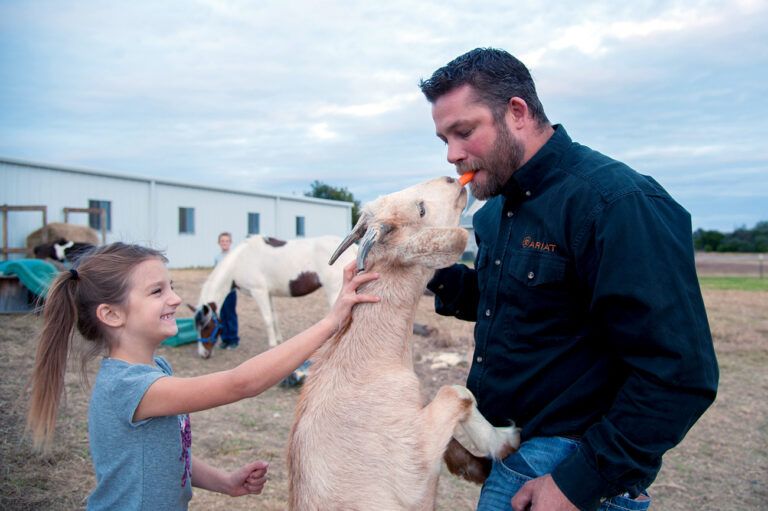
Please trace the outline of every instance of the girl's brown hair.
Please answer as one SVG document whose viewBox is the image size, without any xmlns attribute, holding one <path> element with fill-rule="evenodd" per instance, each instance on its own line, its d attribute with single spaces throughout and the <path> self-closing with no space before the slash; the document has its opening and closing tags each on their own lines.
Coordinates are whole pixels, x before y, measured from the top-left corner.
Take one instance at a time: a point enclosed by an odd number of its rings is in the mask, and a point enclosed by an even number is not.
<svg viewBox="0 0 768 511">
<path fill-rule="evenodd" d="M 84 339 L 91 342 L 90 347 L 84 351 L 80 368 L 81 377 L 85 380 L 87 362 L 99 354 L 106 352 L 108 340 L 103 324 L 96 317 L 96 309 L 101 304 L 119 305 L 124 304 L 129 293 L 132 271 L 142 262 L 155 258 L 167 262 L 165 256 L 159 251 L 146 247 L 118 242 L 96 248 L 81 257 L 73 270 L 59 274 L 49 287 L 44 307 L 44 325 L 39 337 L 34 368 L 31 380 L 32 390 L 27 422 L 36 448 L 48 449 L 53 437 L 57 414 L 63 391 L 68 357 L 72 349 L 75 324 Z"/>
</svg>

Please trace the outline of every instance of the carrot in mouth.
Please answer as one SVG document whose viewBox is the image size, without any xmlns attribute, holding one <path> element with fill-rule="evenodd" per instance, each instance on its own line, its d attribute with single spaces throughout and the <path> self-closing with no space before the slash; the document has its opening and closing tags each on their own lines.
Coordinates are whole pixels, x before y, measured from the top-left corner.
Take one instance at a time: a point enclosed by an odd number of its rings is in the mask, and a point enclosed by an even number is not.
<svg viewBox="0 0 768 511">
<path fill-rule="evenodd" d="M 460 182 L 462 186 L 464 186 L 472 180 L 474 176 L 475 172 L 474 171 L 470 171 L 463 174 L 459 177 L 459 182 Z"/>
</svg>

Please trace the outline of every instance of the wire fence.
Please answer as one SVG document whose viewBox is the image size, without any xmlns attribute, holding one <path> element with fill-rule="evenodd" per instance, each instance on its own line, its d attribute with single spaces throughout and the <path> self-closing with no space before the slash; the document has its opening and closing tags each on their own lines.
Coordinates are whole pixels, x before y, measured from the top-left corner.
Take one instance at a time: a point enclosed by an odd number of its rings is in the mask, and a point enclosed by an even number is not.
<svg viewBox="0 0 768 511">
<path fill-rule="evenodd" d="M 753 277 L 763 278 L 768 277 L 768 264 L 766 254 L 760 253 L 726 253 L 696 252 L 696 265 L 698 274 L 705 276 L 730 276 Z"/>
</svg>

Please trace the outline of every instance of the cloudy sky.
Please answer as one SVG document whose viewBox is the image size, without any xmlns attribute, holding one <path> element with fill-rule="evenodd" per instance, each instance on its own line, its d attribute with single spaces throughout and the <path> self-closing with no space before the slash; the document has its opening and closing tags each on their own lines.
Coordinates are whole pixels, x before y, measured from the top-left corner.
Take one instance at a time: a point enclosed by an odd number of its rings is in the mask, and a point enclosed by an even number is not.
<svg viewBox="0 0 768 511">
<path fill-rule="evenodd" d="M 314 179 L 348 189 L 362 202 L 454 169 L 445 160 L 445 146 L 435 137 L 429 105 L 421 96 L 417 82 L 458 55 L 479 46 L 502 47 L 522 59 L 531 69 L 549 119 L 564 125 L 573 138 L 657 178 L 693 215 L 694 227 L 727 231 L 768 218 L 768 1 L 639 1 L 620 6 L 614 1 L 376 1 L 268 0 L 88 1 L 0 0 L 0 157 L 285 194 L 303 194 Z"/>
</svg>

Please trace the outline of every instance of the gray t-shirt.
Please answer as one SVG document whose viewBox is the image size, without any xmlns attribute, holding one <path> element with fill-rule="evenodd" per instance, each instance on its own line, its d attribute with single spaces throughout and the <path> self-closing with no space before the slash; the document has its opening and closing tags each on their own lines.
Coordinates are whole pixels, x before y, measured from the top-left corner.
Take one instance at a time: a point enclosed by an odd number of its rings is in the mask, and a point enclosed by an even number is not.
<svg viewBox="0 0 768 511">
<path fill-rule="evenodd" d="M 228 252 L 221 252 L 215 255 L 214 260 L 214 266 L 216 266 L 229 254 L 229 250 Z"/>
<path fill-rule="evenodd" d="M 97 485 L 87 501 L 87 510 L 186 510 L 192 496 L 191 481 L 191 429 L 188 415 L 156 417 L 136 422 L 131 421 L 136 409 L 148 388 L 160 377 L 172 375 L 172 369 L 163 357 L 154 357 L 155 365 L 133 364 L 110 358 L 103 359 L 93 388 L 88 415 L 89 441 Z"/>
</svg>

